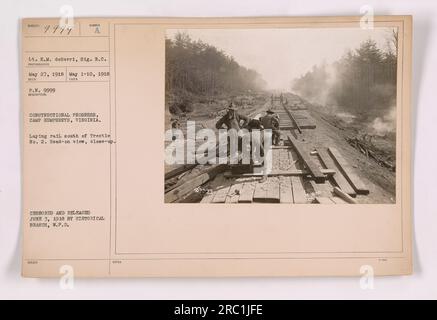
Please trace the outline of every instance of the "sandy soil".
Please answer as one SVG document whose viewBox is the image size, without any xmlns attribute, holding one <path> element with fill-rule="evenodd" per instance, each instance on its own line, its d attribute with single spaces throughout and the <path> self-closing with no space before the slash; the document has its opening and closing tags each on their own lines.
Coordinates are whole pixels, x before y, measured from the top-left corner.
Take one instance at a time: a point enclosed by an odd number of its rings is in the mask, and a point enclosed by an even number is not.
<svg viewBox="0 0 437 320">
<path fill-rule="evenodd" d="M 308 105 L 310 113 L 316 122 L 317 128 L 314 130 L 304 130 L 305 138 L 313 142 L 315 147 L 324 148 L 331 146 L 335 146 L 343 156 L 357 171 L 360 177 L 369 188 L 370 193 L 366 196 L 357 196 L 359 203 L 395 203 L 396 196 L 395 189 L 395 173 L 386 168 L 380 166 L 373 160 L 367 157 L 356 149 L 351 146 L 347 143 L 346 138 L 349 134 L 346 128 L 338 127 L 337 123 L 335 127 L 327 115 Z"/>
</svg>

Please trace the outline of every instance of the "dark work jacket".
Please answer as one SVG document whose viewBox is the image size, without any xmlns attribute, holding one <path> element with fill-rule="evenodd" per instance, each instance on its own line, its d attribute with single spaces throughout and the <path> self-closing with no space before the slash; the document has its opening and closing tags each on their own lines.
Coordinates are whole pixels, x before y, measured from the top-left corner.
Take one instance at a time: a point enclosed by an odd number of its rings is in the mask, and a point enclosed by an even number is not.
<svg viewBox="0 0 437 320">
<path fill-rule="evenodd" d="M 266 129 L 279 130 L 279 120 L 277 116 L 278 115 L 274 115 L 268 114 L 260 118 L 260 121 L 264 128 Z"/>
<path fill-rule="evenodd" d="M 241 130 L 240 121 L 243 120 L 248 124 L 249 118 L 243 115 L 241 115 L 235 112 L 233 118 L 229 120 L 228 114 L 226 114 L 216 122 L 216 128 L 218 129 L 222 128 L 223 123 L 224 124 L 226 125 L 228 130 L 230 129 Z"/>
</svg>

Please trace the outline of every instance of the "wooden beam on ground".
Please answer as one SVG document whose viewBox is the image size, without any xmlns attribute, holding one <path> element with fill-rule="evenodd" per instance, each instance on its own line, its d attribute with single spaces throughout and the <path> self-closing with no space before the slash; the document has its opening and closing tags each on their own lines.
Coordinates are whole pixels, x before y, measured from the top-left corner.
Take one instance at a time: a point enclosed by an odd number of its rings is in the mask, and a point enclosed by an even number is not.
<svg viewBox="0 0 437 320">
<path fill-rule="evenodd" d="M 225 203 L 228 196 L 229 190 L 231 186 L 224 186 L 222 187 L 216 191 L 215 195 L 211 203 Z"/>
<path fill-rule="evenodd" d="M 251 203 L 253 200 L 253 196 L 255 188 L 256 181 L 252 181 L 248 182 L 245 182 L 243 185 L 238 201 L 240 203 Z"/>
<path fill-rule="evenodd" d="M 341 198 L 336 196 L 330 198 L 334 203 L 339 204 L 347 204 L 347 202 Z"/>
<path fill-rule="evenodd" d="M 272 171 L 266 175 L 267 174 L 261 173 L 233 173 L 229 171 L 225 172 L 224 175 L 227 178 L 250 177 L 261 177 L 266 176 L 270 177 L 281 176 L 306 176 L 311 175 L 311 172 L 307 170 L 295 169 L 291 170 L 282 170 Z M 320 169 L 321 172 L 326 175 L 334 175 L 337 171 L 330 169 Z"/>
<path fill-rule="evenodd" d="M 206 194 L 205 194 L 201 201 L 199 202 L 202 203 L 210 203 L 213 199 L 215 195 L 215 192 L 211 192 Z"/>
<path fill-rule="evenodd" d="M 265 181 L 260 181 L 255 184 L 255 189 L 253 195 L 253 201 L 256 202 L 264 202 L 267 192 L 267 180 L 263 180 Z"/>
<path fill-rule="evenodd" d="M 313 178 L 316 182 L 317 183 L 321 183 L 325 181 L 326 179 L 326 175 L 322 173 L 320 169 L 314 162 L 310 155 L 310 151 L 306 145 L 296 139 L 290 133 L 287 135 L 289 140 L 295 149 L 295 150 L 303 162 Z"/>
<path fill-rule="evenodd" d="M 255 190 L 253 196 L 253 202 L 272 203 L 279 203 L 280 199 L 279 184 L 279 179 L 272 177 L 268 177 L 268 178 L 255 184 Z"/>
<path fill-rule="evenodd" d="M 205 183 L 216 176 L 217 174 L 226 170 L 227 165 L 213 165 L 205 172 L 186 182 L 178 187 L 173 189 L 169 192 L 165 193 L 164 198 L 165 203 L 169 203 L 174 202 L 181 198 L 185 195 L 189 193 L 199 186 Z"/>
<path fill-rule="evenodd" d="M 315 129 L 316 127 L 316 125 L 314 123 L 310 122 L 302 122 L 298 124 L 301 129 Z"/>
<path fill-rule="evenodd" d="M 299 127 L 301 129 L 315 129 L 316 127 L 316 125 L 311 123 L 300 124 Z M 280 125 L 280 130 L 288 130 L 299 129 L 294 125 L 282 125 L 281 127 Z"/>
<path fill-rule="evenodd" d="M 165 173 L 165 179 L 169 179 L 177 176 L 183 173 L 184 172 L 189 170 L 198 165 L 196 164 L 187 164 L 185 165 L 181 165 L 176 168 L 169 171 Z"/>
<path fill-rule="evenodd" d="M 279 179 L 276 177 L 268 177 L 267 180 L 267 189 L 265 202 L 274 203 L 279 203 L 280 201 L 280 190 Z"/>
<path fill-rule="evenodd" d="M 333 189 L 332 185 L 328 182 L 322 183 L 323 184 L 318 184 L 313 181 L 310 180 L 310 184 L 311 184 L 316 194 L 316 197 L 319 196 L 328 198 L 332 196 Z"/>
<path fill-rule="evenodd" d="M 292 176 L 291 179 L 290 177 L 292 183 L 293 201 L 296 204 L 300 204 L 307 203 L 307 199 L 305 190 L 302 181 L 301 177 Z"/>
<path fill-rule="evenodd" d="M 328 155 L 327 151 L 321 149 L 317 149 L 318 155 L 322 163 L 326 168 L 330 168 L 339 171 L 331 177 L 339 187 L 346 193 L 353 197 L 357 196 L 356 195 L 356 192 L 344 176 L 340 169 L 329 155 Z"/>
<path fill-rule="evenodd" d="M 236 183 L 232 185 L 229 190 L 228 195 L 225 201 L 227 203 L 238 203 L 240 192 L 241 187 L 242 189 L 243 184 L 241 183 Z"/>
<path fill-rule="evenodd" d="M 354 189 L 357 194 L 362 194 L 366 195 L 369 194 L 369 190 L 361 180 L 356 172 L 348 163 L 339 152 L 335 147 L 329 147 L 328 150 L 330 154 L 334 160 L 345 177 Z"/>
<path fill-rule="evenodd" d="M 357 202 L 354 198 L 350 197 L 347 193 L 343 192 L 340 188 L 336 187 L 334 187 L 334 193 L 339 197 L 348 203 L 353 204 L 357 204 Z"/>
<path fill-rule="evenodd" d="M 200 191 L 196 190 L 194 190 L 189 193 L 181 198 L 177 199 L 174 203 L 198 203 L 202 200 L 203 196 L 203 195 Z"/>
<path fill-rule="evenodd" d="M 331 204 L 331 205 L 335 203 L 328 197 L 316 197 L 316 202 L 320 204 Z"/>
</svg>

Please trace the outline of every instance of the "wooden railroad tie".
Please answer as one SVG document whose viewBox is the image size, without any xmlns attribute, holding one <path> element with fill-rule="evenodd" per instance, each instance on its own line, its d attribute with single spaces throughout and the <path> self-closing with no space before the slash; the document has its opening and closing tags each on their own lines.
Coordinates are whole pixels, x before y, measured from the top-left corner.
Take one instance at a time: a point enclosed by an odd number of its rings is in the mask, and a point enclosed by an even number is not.
<svg viewBox="0 0 437 320">
<path fill-rule="evenodd" d="M 342 173 L 354 189 L 357 194 L 361 194 L 365 195 L 369 194 L 369 190 L 361 180 L 356 172 L 343 157 L 336 148 L 332 147 L 328 147 L 328 151 L 338 166 Z"/>
<path fill-rule="evenodd" d="M 310 155 L 310 151 L 307 145 L 299 141 L 291 134 L 291 133 L 287 134 L 289 140 L 293 146 L 298 155 L 304 163 L 305 166 L 316 183 L 322 183 L 326 180 L 326 176 L 317 165 L 313 160 Z"/>
</svg>

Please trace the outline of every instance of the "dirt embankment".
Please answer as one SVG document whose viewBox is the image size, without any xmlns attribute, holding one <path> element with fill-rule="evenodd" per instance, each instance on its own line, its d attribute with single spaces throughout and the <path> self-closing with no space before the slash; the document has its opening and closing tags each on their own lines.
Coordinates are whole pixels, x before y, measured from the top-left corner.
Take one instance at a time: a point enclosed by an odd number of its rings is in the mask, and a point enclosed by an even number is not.
<svg viewBox="0 0 437 320">
<path fill-rule="evenodd" d="M 356 169 L 363 181 L 368 185 L 370 192 L 369 196 L 363 196 L 360 200 L 361 203 L 395 203 L 396 199 L 396 174 L 392 169 L 385 167 L 379 163 L 373 158 L 351 145 L 348 139 L 356 135 L 359 124 L 351 125 L 343 121 L 339 121 L 338 117 L 322 112 L 319 107 L 307 103 L 310 112 L 317 124 L 317 129 L 312 131 L 307 131 L 309 135 L 307 138 L 313 140 L 316 145 L 321 148 L 324 147 L 335 146 L 352 166 Z M 374 142 L 378 141 L 381 149 L 386 148 L 386 153 L 390 155 L 395 153 L 395 140 L 391 137 L 385 137 L 375 138 Z"/>
</svg>

